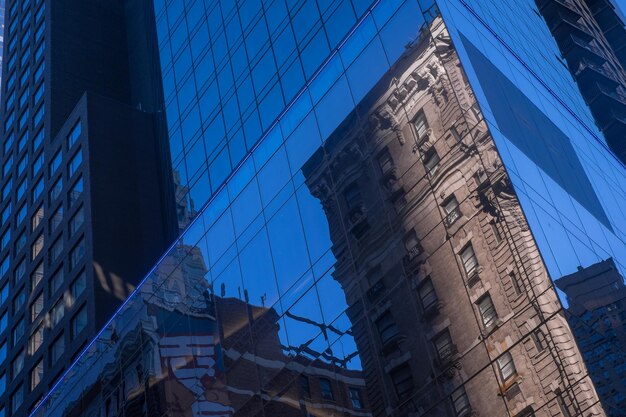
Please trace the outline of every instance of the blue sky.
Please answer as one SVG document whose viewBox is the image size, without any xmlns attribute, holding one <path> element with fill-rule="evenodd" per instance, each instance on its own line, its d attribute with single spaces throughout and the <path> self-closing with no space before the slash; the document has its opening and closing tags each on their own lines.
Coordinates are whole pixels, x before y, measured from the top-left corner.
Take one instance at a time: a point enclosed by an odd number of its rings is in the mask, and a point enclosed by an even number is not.
<svg viewBox="0 0 626 417">
<path fill-rule="evenodd" d="M 612 0 L 615 5 L 618 12 L 621 12 L 623 21 L 626 21 L 626 17 L 625 19 L 626 13 L 626 0 Z"/>
</svg>

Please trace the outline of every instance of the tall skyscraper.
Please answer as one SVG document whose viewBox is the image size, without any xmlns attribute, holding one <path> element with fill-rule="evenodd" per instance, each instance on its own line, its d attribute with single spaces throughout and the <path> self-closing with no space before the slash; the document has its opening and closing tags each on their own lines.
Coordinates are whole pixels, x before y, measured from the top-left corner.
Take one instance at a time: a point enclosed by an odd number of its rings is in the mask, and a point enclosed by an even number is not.
<svg viewBox="0 0 626 417">
<path fill-rule="evenodd" d="M 626 164 L 626 29 L 624 21 L 610 0 L 537 0 L 537 4 L 557 41 L 565 60 L 596 120 L 596 123 L 603 133 L 609 146 L 622 161 Z"/>
<path fill-rule="evenodd" d="M 166 189 L 171 187 L 168 165 L 161 162 L 168 159 L 167 146 L 159 132 L 160 114 L 149 111 L 160 90 L 142 89 L 154 72 L 141 53 L 143 46 L 130 36 L 133 30 L 144 31 L 141 9 L 128 2 L 52 0 L 12 0 L 7 4 L 1 114 L 2 132 L 0 232 L 0 415 L 27 415 L 30 407 L 40 399 L 111 316 L 174 238 L 176 231 L 175 217 L 165 215 L 172 203 Z"/>
<path fill-rule="evenodd" d="M 567 296 L 568 307 L 565 314 L 569 320 L 601 400 L 616 407 L 606 409 L 609 416 L 621 416 L 626 408 L 626 285 L 623 278 L 612 259 L 608 259 L 556 280 L 556 284 Z"/>
<path fill-rule="evenodd" d="M 14 407 L 14 390 L 0 398 L 15 413 L 30 412 L 34 416 L 400 416 L 404 417 L 535 416 L 604 416 L 621 412 L 619 405 L 600 399 L 551 278 L 562 277 L 612 256 L 620 273 L 626 264 L 626 217 L 624 211 L 626 169 L 608 149 L 591 112 L 564 62 L 548 26 L 533 1 L 470 0 L 284 1 L 155 0 L 153 12 L 160 69 L 164 100 L 151 103 L 166 116 L 177 219 L 183 232 L 107 324 L 57 380 L 40 402 Z M 133 31 L 139 44 L 151 46 L 150 35 Z"/>
</svg>

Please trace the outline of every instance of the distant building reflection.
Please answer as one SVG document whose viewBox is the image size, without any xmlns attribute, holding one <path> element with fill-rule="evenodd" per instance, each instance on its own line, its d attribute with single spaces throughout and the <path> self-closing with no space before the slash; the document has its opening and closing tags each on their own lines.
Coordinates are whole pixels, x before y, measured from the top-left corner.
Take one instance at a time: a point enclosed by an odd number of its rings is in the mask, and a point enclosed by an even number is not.
<svg viewBox="0 0 626 417">
<path fill-rule="evenodd" d="M 623 276 L 619 272 L 612 258 L 603 261 L 578 270 L 579 271 L 556 280 L 556 284 L 567 296 L 568 306 L 566 314 L 601 401 L 606 404 L 607 416 L 623 416 L 626 409 L 626 289 Z"/>
<path fill-rule="evenodd" d="M 280 416 L 293 417 L 370 416 L 361 373 L 343 368 L 339 359 L 322 355 L 317 352 L 290 352 L 278 336 L 278 315 L 273 308 L 255 306 L 237 298 L 226 298 L 215 295 L 205 276 L 207 271 L 201 251 L 197 247 L 179 245 L 161 264 L 153 276 L 141 289 L 140 297 L 120 317 L 110 332 L 109 343 L 116 348 L 106 350 L 106 356 L 97 360 L 98 365 L 90 370 L 82 369 L 86 374 L 81 399 L 69 403 L 63 415 L 111 417 L 118 416 L 263 416 L 262 406 Z M 86 361 L 93 362 L 96 358 L 87 356 Z M 261 385 L 257 375 L 264 379 Z"/>
</svg>

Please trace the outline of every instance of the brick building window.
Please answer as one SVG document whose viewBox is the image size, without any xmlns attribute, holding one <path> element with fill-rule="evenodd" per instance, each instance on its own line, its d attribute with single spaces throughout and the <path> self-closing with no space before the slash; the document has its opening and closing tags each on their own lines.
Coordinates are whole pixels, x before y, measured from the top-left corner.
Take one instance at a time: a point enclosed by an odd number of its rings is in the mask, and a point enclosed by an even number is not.
<svg viewBox="0 0 626 417">
<path fill-rule="evenodd" d="M 494 306 L 491 297 L 487 294 L 478 300 L 477 304 L 481 318 L 483 324 L 485 328 L 489 328 L 494 325 L 498 317 Z"/>
<path fill-rule="evenodd" d="M 391 378 L 393 382 L 395 390 L 399 398 L 403 398 L 410 395 L 414 388 L 414 384 L 410 366 L 406 363 L 392 370 L 390 373 Z"/>
<path fill-rule="evenodd" d="M 438 298 L 436 293 L 431 279 L 427 278 L 418 288 L 418 292 L 422 306 L 424 310 L 428 310 L 432 307 L 438 302 Z"/>
<path fill-rule="evenodd" d="M 497 359 L 497 362 L 501 378 L 503 383 L 505 383 L 515 376 L 517 374 L 515 365 L 512 356 L 510 352 L 506 352 Z"/>
<path fill-rule="evenodd" d="M 449 226 L 456 222 L 461 216 L 461 212 L 460 210 L 458 201 L 454 195 L 453 195 L 446 199 L 442 205 L 445 213 L 445 222 L 446 226 Z"/>
<path fill-rule="evenodd" d="M 353 408 L 356 409 L 361 409 L 363 408 L 363 404 L 361 395 L 361 391 L 357 388 L 349 388 L 349 394 L 351 403 Z"/>
<path fill-rule="evenodd" d="M 424 166 L 428 174 L 434 174 L 437 168 L 440 161 L 440 157 L 435 148 L 433 146 L 425 153 L 424 158 Z"/>
<path fill-rule="evenodd" d="M 457 417 L 470 417 L 472 409 L 465 389 L 461 387 L 452 393 L 451 398 L 453 407 Z"/>
<path fill-rule="evenodd" d="M 472 277 L 477 271 L 478 263 L 472 244 L 468 244 L 462 251 L 460 255 L 464 270 L 468 278 Z"/>
<path fill-rule="evenodd" d="M 329 380 L 325 378 L 321 378 L 319 379 L 321 394 L 323 399 L 328 400 L 334 400 L 334 397 L 330 380 Z"/>
<path fill-rule="evenodd" d="M 399 334 L 399 330 L 393 317 L 390 311 L 385 311 L 376 321 L 376 325 L 382 344 L 385 345 L 395 338 Z"/>
<path fill-rule="evenodd" d="M 546 337 L 542 330 L 538 328 L 531 334 L 531 337 L 533 341 L 538 352 L 539 353 L 546 349 L 547 345 Z"/>
<path fill-rule="evenodd" d="M 360 207 L 362 202 L 361 194 L 357 184 L 354 183 L 345 188 L 343 195 L 349 212 L 355 209 Z"/>
<path fill-rule="evenodd" d="M 415 128 L 418 141 L 420 141 L 424 139 L 428 130 L 429 126 L 424 112 L 419 112 L 415 118 L 413 124 Z"/>
<path fill-rule="evenodd" d="M 434 339 L 434 343 L 437 354 L 440 361 L 443 362 L 449 361 L 456 352 L 456 349 L 453 343 L 450 333 L 448 329 L 447 329 L 442 332 Z"/>
</svg>

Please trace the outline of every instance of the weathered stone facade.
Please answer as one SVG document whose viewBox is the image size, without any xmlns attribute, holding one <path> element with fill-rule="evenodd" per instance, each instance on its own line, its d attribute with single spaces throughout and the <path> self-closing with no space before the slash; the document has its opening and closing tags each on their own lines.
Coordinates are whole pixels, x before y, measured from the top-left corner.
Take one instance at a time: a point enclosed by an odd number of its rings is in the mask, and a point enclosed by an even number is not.
<svg viewBox="0 0 626 417">
<path fill-rule="evenodd" d="M 567 323 L 562 314 L 562 308 L 488 130 L 443 23 L 438 19 L 424 29 L 398 62 L 306 164 L 304 171 L 308 188 L 321 202 L 328 219 L 334 254 L 337 259 L 334 276 L 344 290 L 368 390 L 370 407 L 374 416 L 527 416 L 604 416 Z"/>
</svg>

